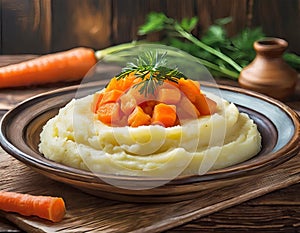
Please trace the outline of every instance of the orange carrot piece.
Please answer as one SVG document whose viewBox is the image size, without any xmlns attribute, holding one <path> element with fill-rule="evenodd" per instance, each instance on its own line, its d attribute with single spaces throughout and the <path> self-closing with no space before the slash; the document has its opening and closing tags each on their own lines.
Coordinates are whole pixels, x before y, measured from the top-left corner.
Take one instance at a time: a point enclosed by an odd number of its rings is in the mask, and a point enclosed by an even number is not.
<svg viewBox="0 0 300 233">
<path fill-rule="evenodd" d="M 152 116 L 154 107 L 155 107 L 155 105 L 159 103 L 160 102 L 158 102 L 155 100 L 149 100 L 147 101 L 146 101 L 142 103 L 139 105 L 143 110 L 144 112 L 150 116 Z"/>
<path fill-rule="evenodd" d="M 216 102 L 208 98 L 203 94 L 201 94 L 197 96 L 195 104 L 196 108 L 197 108 L 201 115 L 210 115 L 216 112 L 217 105 Z"/>
<path fill-rule="evenodd" d="M 108 103 L 116 102 L 120 97 L 123 93 L 122 91 L 118 90 L 110 90 L 112 91 L 108 91 L 104 92 L 100 105 L 102 105 Z"/>
<path fill-rule="evenodd" d="M 144 125 L 150 125 L 151 123 L 151 117 L 143 111 L 143 110 L 140 106 L 136 106 L 133 112 L 129 115 L 128 120 L 128 125 L 132 127 L 136 127 Z"/>
<path fill-rule="evenodd" d="M 174 105 L 169 105 L 162 103 L 158 103 L 160 104 L 155 105 L 153 112 L 152 119 L 152 124 L 159 124 L 165 127 L 171 127 L 175 125 L 176 119 L 177 118 L 176 113 L 176 106 Z"/>
<path fill-rule="evenodd" d="M 107 85 L 106 89 L 107 91 L 116 90 L 125 91 L 129 89 L 133 84 L 136 78 L 135 76 L 130 74 L 125 78 L 124 78 L 117 80 L 116 77 L 112 78 L 108 85 Z"/>
<path fill-rule="evenodd" d="M 186 96 L 191 102 L 195 103 L 196 101 L 196 96 L 200 94 L 200 88 L 199 83 L 190 79 L 184 79 L 182 78 L 178 80 L 178 84 L 179 88 Z"/>
<path fill-rule="evenodd" d="M 133 111 L 137 104 L 135 99 L 130 93 L 127 93 L 123 94 L 120 98 L 120 107 L 122 111 L 125 115 L 128 115 L 133 112 Z"/>
<path fill-rule="evenodd" d="M 66 213 L 65 204 L 63 199 L 59 197 L 41 196 L 35 196 L 27 194 L 23 194 L 14 192 L 10 192 L 0 191 L 0 209 L 9 212 L 15 212 L 25 216 L 37 216 L 41 218 L 49 220 L 53 222 L 58 222 L 62 220 Z"/>
<path fill-rule="evenodd" d="M 170 104 L 175 104 L 179 102 L 181 98 L 181 93 L 179 89 L 177 88 L 160 88 L 158 91 L 158 95 L 157 97 L 158 101 L 163 103 Z"/>
<path fill-rule="evenodd" d="M 98 119 L 99 120 L 105 124 L 109 125 L 114 124 L 116 124 L 117 125 L 121 118 L 120 109 L 119 103 L 105 103 L 107 104 L 100 105 L 97 111 Z"/>
<path fill-rule="evenodd" d="M 169 86 L 171 85 L 176 88 L 180 88 L 179 87 L 178 83 L 168 80 L 164 80 L 164 82 L 163 86 L 166 86 L 166 83 L 168 87 Z"/>
<path fill-rule="evenodd" d="M 196 107 L 186 96 L 182 96 L 180 101 L 177 103 L 176 108 L 177 115 L 180 121 L 181 120 L 192 119 L 198 119 L 196 118 L 200 117 L 200 113 Z"/>
<path fill-rule="evenodd" d="M 0 68 L 0 88 L 16 87 L 33 85 L 50 83 L 59 82 L 63 82 L 70 81 L 81 80 L 91 68 L 95 65 L 97 61 L 93 50 L 88 48 L 79 47 L 70 50 L 41 56 L 37 58 L 26 61 L 19 63 L 6 66 Z"/>
<path fill-rule="evenodd" d="M 149 98 L 150 97 L 145 97 L 145 95 L 140 93 L 139 91 L 139 87 L 136 88 L 132 87 L 132 89 L 131 87 L 127 93 L 131 95 L 135 100 L 136 104 L 138 105 L 148 100 Z"/>
<path fill-rule="evenodd" d="M 104 93 L 102 92 L 100 93 L 95 93 L 93 97 L 93 100 L 91 108 L 92 112 L 96 113 L 100 103 L 103 97 Z"/>
</svg>

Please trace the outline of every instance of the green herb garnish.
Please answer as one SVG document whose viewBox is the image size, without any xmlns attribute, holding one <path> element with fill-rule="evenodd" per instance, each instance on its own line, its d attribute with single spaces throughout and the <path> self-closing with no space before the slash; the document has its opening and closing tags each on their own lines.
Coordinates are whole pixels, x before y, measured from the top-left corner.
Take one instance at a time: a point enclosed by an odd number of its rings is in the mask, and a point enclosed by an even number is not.
<svg viewBox="0 0 300 233">
<path fill-rule="evenodd" d="M 140 87 L 139 92 L 147 97 L 150 94 L 154 94 L 156 89 L 158 85 L 162 85 L 165 80 L 169 80 L 169 81 L 177 83 L 179 78 L 188 78 L 184 74 L 178 71 L 178 67 L 172 68 L 167 67 L 167 60 L 166 58 L 167 52 L 162 53 L 150 51 L 146 51 L 136 58 L 134 62 L 128 63 L 116 77 L 117 80 L 127 77 L 130 73 L 134 73 L 135 76 L 142 79 L 142 81 L 138 83 L 133 86 L 135 88 Z"/>
</svg>

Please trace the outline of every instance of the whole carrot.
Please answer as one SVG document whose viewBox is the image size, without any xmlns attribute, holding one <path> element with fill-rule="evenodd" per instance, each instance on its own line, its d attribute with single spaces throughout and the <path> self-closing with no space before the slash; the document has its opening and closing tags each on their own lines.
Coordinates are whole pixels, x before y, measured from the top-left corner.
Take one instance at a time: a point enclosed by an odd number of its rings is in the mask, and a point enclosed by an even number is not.
<svg viewBox="0 0 300 233">
<path fill-rule="evenodd" d="M 89 70 L 95 65 L 97 61 L 94 50 L 89 48 L 80 47 L 69 50 L 45 55 L 23 62 L 2 67 L 0 67 L 0 88 L 15 87 L 21 86 L 25 86 L 58 82 L 67 81 L 73 81 L 82 79 Z"/>
<path fill-rule="evenodd" d="M 0 209 L 9 212 L 15 212 L 25 216 L 37 216 L 49 220 L 53 222 L 58 222 L 62 220 L 66 212 L 65 208 L 65 204 L 62 198 L 58 197 L 42 196 L 35 196 L 27 194 L 23 194 L 14 192 L 10 192 L 0 191 Z"/>
</svg>

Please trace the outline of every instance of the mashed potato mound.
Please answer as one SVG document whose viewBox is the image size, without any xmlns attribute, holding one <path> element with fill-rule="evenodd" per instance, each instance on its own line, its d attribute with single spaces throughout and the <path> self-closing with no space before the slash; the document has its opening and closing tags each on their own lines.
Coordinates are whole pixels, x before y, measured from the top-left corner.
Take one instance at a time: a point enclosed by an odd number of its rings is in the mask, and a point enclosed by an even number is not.
<svg viewBox="0 0 300 233">
<path fill-rule="evenodd" d="M 217 102 L 217 112 L 210 116 L 206 116 L 186 122 L 180 126 L 176 126 L 167 128 L 157 125 L 134 127 L 110 127 L 97 120 L 94 113 L 90 110 L 93 98 L 93 94 L 80 99 L 74 99 L 61 109 L 57 115 L 46 123 L 40 136 L 39 150 L 46 158 L 69 166 L 94 172 L 120 175 L 139 176 L 174 177 L 178 175 L 195 174 L 203 174 L 209 171 L 226 167 L 245 161 L 257 154 L 261 147 L 261 137 L 254 122 L 245 113 L 240 113 L 235 105 L 210 93 L 206 93 L 208 97 Z"/>
</svg>

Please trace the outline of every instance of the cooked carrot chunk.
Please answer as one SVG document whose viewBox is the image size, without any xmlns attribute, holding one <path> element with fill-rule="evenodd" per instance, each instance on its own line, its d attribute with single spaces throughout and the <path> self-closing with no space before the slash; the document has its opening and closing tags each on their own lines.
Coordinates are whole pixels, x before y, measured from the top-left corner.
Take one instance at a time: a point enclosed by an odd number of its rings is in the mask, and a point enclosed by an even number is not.
<svg viewBox="0 0 300 233">
<path fill-rule="evenodd" d="M 136 106 L 133 112 L 129 115 L 128 120 L 128 125 L 132 127 L 136 127 L 144 125 L 150 125 L 151 121 L 151 117 L 143 111 L 143 110 L 140 106 Z"/>
<path fill-rule="evenodd" d="M 102 99 L 104 94 L 103 93 L 103 92 L 99 93 L 95 93 L 93 97 L 92 107 L 91 105 L 92 112 L 96 113 L 100 103 Z"/>
<path fill-rule="evenodd" d="M 170 104 L 175 104 L 179 102 L 181 97 L 181 94 L 179 89 L 177 88 L 160 88 L 158 91 L 158 95 L 157 97 L 158 101 L 163 103 Z"/>
<path fill-rule="evenodd" d="M 113 123 L 116 124 L 120 121 L 121 116 L 120 112 L 120 108 L 119 103 L 105 103 L 107 104 L 100 105 L 97 111 L 98 119 L 105 124 L 110 125 Z"/>
<path fill-rule="evenodd" d="M 129 93 L 136 101 L 137 105 L 138 105 L 146 101 L 147 101 L 148 98 L 145 97 L 145 95 L 140 93 L 139 91 L 139 87 L 135 88 L 136 87 L 132 87 L 132 89 L 131 87 L 127 93 Z"/>
<path fill-rule="evenodd" d="M 157 104 L 159 103 L 155 100 L 150 100 L 146 101 L 142 103 L 139 105 L 143 110 L 144 112 L 150 116 L 152 116 L 153 112 L 153 110 L 156 104 Z"/>
<path fill-rule="evenodd" d="M 127 93 L 123 94 L 120 98 L 120 105 L 122 112 L 126 115 L 128 115 L 133 112 L 134 109 L 137 105 L 136 100 L 130 93 Z"/>
<path fill-rule="evenodd" d="M 167 84 L 169 87 L 171 85 L 176 88 L 180 88 L 179 87 L 178 83 L 168 80 L 164 80 L 164 85 L 162 86 L 165 86 Z"/>
<path fill-rule="evenodd" d="M 199 83 L 190 79 L 186 79 L 181 78 L 178 82 L 179 89 L 183 92 L 190 101 L 194 103 L 196 102 L 196 96 L 200 94 L 200 88 Z"/>
<path fill-rule="evenodd" d="M 192 119 L 198 119 L 196 118 L 200 117 L 200 113 L 196 107 L 187 97 L 183 95 L 181 98 L 181 99 L 176 106 L 177 115 L 180 121 L 181 120 Z"/>
<path fill-rule="evenodd" d="M 216 110 L 217 105 L 216 102 L 208 98 L 203 94 L 202 94 L 195 96 L 197 97 L 196 100 L 195 105 L 196 107 L 199 111 L 201 115 L 209 115 L 213 114 Z"/>
<path fill-rule="evenodd" d="M 158 103 L 160 104 L 155 105 L 153 112 L 152 119 L 152 124 L 157 124 L 161 125 L 165 127 L 171 127 L 175 125 L 176 119 L 177 118 L 176 113 L 176 106 L 174 105 L 169 105 L 162 103 Z"/>
<path fill-rule="evenodd" d="M 112 78 L 108 85 L 107 84 L 106 90 L 109 91 L 114 90 L 125 91 L 129 89 L 132 85 L 136 78 L 133 74 L 131 76 L 131 74 L 124 78 L 117 80 L 116 77 Z"/>
<path fill-rule="evenodd" d="M 122 91 L 118 90 L 113 90 L 109 91 L 105 91 L 100 104 L 102 105 L 108 103 L 116 102 L 120 97 L 123 93 Z"/>
</svg>

